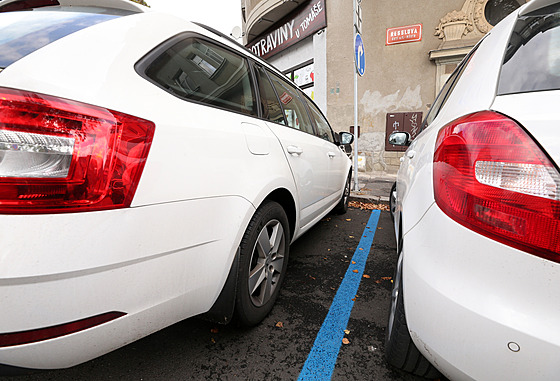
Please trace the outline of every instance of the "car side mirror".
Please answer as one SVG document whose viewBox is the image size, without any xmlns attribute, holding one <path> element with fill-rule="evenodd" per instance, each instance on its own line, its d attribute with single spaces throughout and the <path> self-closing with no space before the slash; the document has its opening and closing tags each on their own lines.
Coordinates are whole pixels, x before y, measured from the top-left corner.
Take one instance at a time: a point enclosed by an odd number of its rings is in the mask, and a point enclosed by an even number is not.
<svg viewBox="0 0 560 381">
<path fill-rule="evenodd" d="M 409 146 L 411 143 L 411 137 L 409 133 L 405 132 L 396 131 L 392 133 L 391 133 L 388 139 L 388 142 L 393 145 L 400 146 Z"/>
<path fill-rule="evenodd" d="M 339 135 L 339 139 L 340 145 L 349 145 L 353 143 L 354 139 L 354 135 L 348 132 L 341 132 Z"/>
</svg>

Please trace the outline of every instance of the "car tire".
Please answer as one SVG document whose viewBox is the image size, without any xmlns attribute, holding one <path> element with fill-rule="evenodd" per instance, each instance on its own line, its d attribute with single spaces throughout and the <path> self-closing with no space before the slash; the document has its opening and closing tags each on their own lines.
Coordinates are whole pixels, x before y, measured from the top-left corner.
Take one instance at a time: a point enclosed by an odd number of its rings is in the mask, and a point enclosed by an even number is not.
<svg viewBox="0 0 560 381">
<path fill-rule="evenodd" d="M 261 322 L 270 312 L 277 298 L 286 272 L 289 254 L 290 236 L 289 223 L 284 209 L 277 202 L 266 202 L 257 209 L 244 234 L 240 247 L 240 257 L 235 312 L 235 317 L 240 324 L 246 326 L 253 326 Z"/>
<path fill-rule="evenodd" d="M 416 347 L 410 335 L 406 320 L 403 298 L 402 271 L 402 253 L 398 260 L 397 267 L 393 281 L 393 288 L 391 298 L 391 305 L 388 324 L 387 323 L 385 354 L 387 362 L 394 367 L 413 374 L 419 376 L 430 379 L 435 379 L 441 377 L 441 373 L 422 355 Z"/>
<path fill-rule="evenodd" d="M 350 172 L 347 177 L 347 178 L 342 196 L 338 204 L 335 206 L 334 211 L 337 214 L 344 214 L 347 212 L 351 190 L 351 172 Z"/>
<path fill-rule="evenodd" d="M 396 182 L 394 182 L 391 189 L 389 196 L 389 202 L 390 214 L 393 221 L 394 223 L 394 216 L 396 209 L 396 199 L 397 195 L 396 190 Z"/>
</svg>

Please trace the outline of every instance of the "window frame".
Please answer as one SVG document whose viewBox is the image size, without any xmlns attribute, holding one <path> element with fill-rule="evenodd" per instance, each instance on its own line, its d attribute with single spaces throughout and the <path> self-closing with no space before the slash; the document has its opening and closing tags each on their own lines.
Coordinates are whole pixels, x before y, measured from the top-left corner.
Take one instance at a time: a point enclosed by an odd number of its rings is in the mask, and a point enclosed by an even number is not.
<svg viewBox="0 0 560 381">
<path fill-rule="evenodd" d="M 317 137 L 318 137 L 317 132 L 314 121 L 311 117 L 308 108 L 305 101 L 301 98 L 301 94 L 305 95 L 297 86 L 289 81 L 283 74 L 275 73 L 269 68 L 265 66 L 261 65 L 269 80 L 280 104 L 284 115 L 285 125 L 279 124 L 279 125 Z M 271 74 L 276 76 L 283 84 L 294 92 L 296 96 L 303 105 L 306 114 L 311 126 L 312 132 L 310 132 L 290 126 L 286 117 L 286 109 L 281 101 L 275 86 L 270 77 Z"/>
<path fill-rule="evenodd" d="M 220 110 L 233 113 L 247 117 L 256 118 L 261 118 L 260 101 L 258 98 L 258 88 L 252 66 L 252 60 L 247 56 L 210 37 L 191 31 L 186 31 L 173 36 L 162 42 L 137 61 L 134 68 L 138 75 L 157 87 L 169 94 L 183 101 Z M 248 114 L 234 109 L 213 104 L 184 97 L 170 91 L 146 74 L 148 67 L 158 58 L 172 47 L 187 39 L 196 39 L 218 47 L 238 57 L 246 62 L 248 77 L 250 81 L 250 85 L 254 98 L 255 109 L 253 113 Z"/>
</svg>

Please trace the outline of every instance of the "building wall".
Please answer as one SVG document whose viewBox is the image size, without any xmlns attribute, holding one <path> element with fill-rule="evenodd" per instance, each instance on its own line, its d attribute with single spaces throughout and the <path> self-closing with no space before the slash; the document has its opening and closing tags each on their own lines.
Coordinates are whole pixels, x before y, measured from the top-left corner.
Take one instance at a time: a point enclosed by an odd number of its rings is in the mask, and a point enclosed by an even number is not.
<svg viewBox="0 0 560 381">
<path fill-rule="evenodd" d="M 363 22 L 362 27 L 362 36 L 366 53 L 366 71 L 364 76 L 358 79 L 358 118 L 361 134 L 358 140 L 358 148 L 365 162 L 366 171 L 397 173 L 401 152 L 385 152 L 386 126 L 386 113 L 418 111 L 426 113 L 434 99 L 436 91 L 436 66 L 429 58 L 429 51 L 437 49 L 441 41 L 434 33 L 442 17 L 454 9 L 460 9 L 465 0 L 425 0 L 420 3 L 415 0 L 378 0 L 374 1 L 362 0 Z M 354 124 L 354 88 L 353 75 L 354 71 L 353 54 L 353 2 L 332 0 L 327 2 L 327 57 L 328 79 L 327 110 L 328 118 L 335 129 L 348 131 L 350 126 Z M 385 46 L 386 28 L 410 25 L 419 23 L 423 25 L 422 41 Z"/>
</svg>

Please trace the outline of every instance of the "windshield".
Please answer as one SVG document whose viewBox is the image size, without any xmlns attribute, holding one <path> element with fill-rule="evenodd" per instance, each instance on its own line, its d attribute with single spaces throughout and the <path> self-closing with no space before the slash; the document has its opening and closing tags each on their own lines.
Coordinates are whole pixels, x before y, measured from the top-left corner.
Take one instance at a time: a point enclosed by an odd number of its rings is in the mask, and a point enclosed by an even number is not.
<svg viewBox="0 0 560 381">
<path fill-rule="evenodd" d="M 29 54 L 57 40 L 75 32 L 93 25 L 118 17 L 114 15 L 87 13 L 43 11 L 42 12 L 24 11 L 19 12 L 12 12 L 0 13 L 0 70 L 5 68 L 16 61 Z"/>
<path fill-rule="evenodd" d="M 536 91 L 560 89 L 560 5 L 555 5 L 538 14 L 529 14 L 518 19 L 508 45 L 501 72 L 498 88 L 498 95 Z"/>
</svg>

